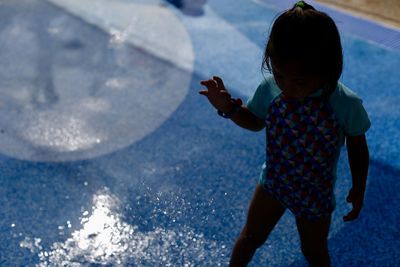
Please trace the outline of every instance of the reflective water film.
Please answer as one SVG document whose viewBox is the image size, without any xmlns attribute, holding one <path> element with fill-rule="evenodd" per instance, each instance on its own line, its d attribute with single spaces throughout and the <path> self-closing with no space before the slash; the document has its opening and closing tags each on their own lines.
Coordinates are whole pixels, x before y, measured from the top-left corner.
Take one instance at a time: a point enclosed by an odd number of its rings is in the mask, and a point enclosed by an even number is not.
<svg viewBox="0 0 400 267">
<path fill-rule="evenodd" d="M 185 98 L 192 73 L 193 56 L 192 45 L 187 33 L 174 14 L 165 7 L 118 1 L 112 2 L 99 0 L 94 4 L 77 1 L 52 0 L 56 6 L 40 0 L 28 1 L 24 0 L 15 4 L 1 5 L 7 16 L 1 17 L 0 36 L 1 42 L 0 65 L 0 125 L 3 131 L 0 137 L 0 151 L 15 158 L 39 161 L 66 161 L 91 158 L 109 153 L 127 146 L 141 139 L 162 124 Z M 180 43 L 165 42 L 167 37 L 172 37 Z M 183 56 L 175 56 L 175 49 Z M 173 86 L 173 91 L 166 93 Z"/>
</svg>

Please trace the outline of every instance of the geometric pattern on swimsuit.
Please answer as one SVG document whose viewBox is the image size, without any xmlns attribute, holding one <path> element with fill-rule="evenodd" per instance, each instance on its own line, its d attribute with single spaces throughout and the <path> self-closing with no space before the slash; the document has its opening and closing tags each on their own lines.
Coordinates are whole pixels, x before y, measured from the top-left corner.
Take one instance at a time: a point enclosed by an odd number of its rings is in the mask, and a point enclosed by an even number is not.
<svg viewBox="0 0 400 267">
<path fill-rule="evenodd" d="M 267 153 L 267 167 L 266 178 L 263 185 L 264 189 L 291 211 L 295 216 L 315 220 L 323 216 L 329 215 L 334 210 L 333 195 L 334 179 L 333 172 L 334 164 L 339 142 L 339 123 L 334 111 L 328 101 L 313 97 L 309 97 L 302 100 L 290 99 L 281 94 L 270 105 L 266 119 Z"/>
</svg>

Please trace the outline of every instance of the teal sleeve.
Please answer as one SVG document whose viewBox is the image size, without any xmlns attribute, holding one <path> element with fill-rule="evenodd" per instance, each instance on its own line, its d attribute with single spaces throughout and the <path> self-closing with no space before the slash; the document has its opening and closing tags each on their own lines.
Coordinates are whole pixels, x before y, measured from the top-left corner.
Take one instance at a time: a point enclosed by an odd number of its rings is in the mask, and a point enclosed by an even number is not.
<svg viewBox="0 0 400 267">
<path fill-rule="evenodd" d="M 349 110 L 349 112 L 346 121 L 345 119 L 344 130 L 345 134 L 349 136 L 356 136 L 364 134 L 370 127 L 371 125 L 368 115 L 365 109 L 362 104 L 362 100 L 360 99 L 356 99 L 352 101 L 352 104 Z"/>
<path fill-rule="evenodd" d="M 263 81 L 257 88 L 254 94 L 247 102 L 247 108 L 255 115 L 259 118 L 263 120 L 266 118 L 267 111 L 270 104 L 275 97 L 279 94 L 279 90 L 275 84 L 272 76 Z"/>
<path fill-rule="evenodd" d="M 338 118 L 345 135 L 350 136 L 356 136 L 364 134 L 370 127 L 371 125 L 368 115 L 362 103 L 362 100 L 351 90 L 342 84 L 339 83 L 336 91 L 332 94 L 331 99 L 332 108 L 333 107 Z"/>
</svg>

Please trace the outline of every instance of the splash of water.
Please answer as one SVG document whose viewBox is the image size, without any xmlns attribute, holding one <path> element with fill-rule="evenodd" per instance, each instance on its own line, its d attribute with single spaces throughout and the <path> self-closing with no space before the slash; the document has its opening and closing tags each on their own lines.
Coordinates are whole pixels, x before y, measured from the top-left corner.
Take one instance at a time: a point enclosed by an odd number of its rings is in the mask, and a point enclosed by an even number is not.
<svg viewBox="0 0 400 267">
<path fill-rule="evenodd" d="M 166 229 L 159 227 L 147 232 L 140 232 L 138 226 L 132 225 L 123 221 L 121 213 L 119 212 L 120 202 L 118 198 L 110 193 L 106 188 L 97 193 L 93 198 L 93 209 L 89 217 L 89 212 L 85 211 L 81 220 L 82 228 L 72 233 L 71 237 L 64 241 L 54 243 L 49 250 L 40 249 L 38 255 L 41 262 L 36 266 L 87 266 L 93 264 L 147 266 L 202 266 L 206 265 L 223 266 L 221 255 L 225 254 L 225 246 L 219 246 L 216 241 L 207 240 L 202 233 L 197 233 L 189 227 L 185 226 L 178 229 Z"/>
</svg>

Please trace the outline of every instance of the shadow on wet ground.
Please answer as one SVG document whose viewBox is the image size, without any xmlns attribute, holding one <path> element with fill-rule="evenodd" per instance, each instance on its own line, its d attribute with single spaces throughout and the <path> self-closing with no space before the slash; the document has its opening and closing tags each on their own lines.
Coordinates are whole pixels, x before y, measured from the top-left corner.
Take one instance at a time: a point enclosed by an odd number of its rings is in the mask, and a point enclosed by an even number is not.
<svg viewBox="0 0 400 267">
<path fill-rule="evenodd" d="M 200 16 L 204 14 L 204 5 L 206 4 L 207 0 L 164 0 L 164 1 L 169 3 L 175 7 L 181 10 L 182 13 L 189 16 Z"/>
</svg>

